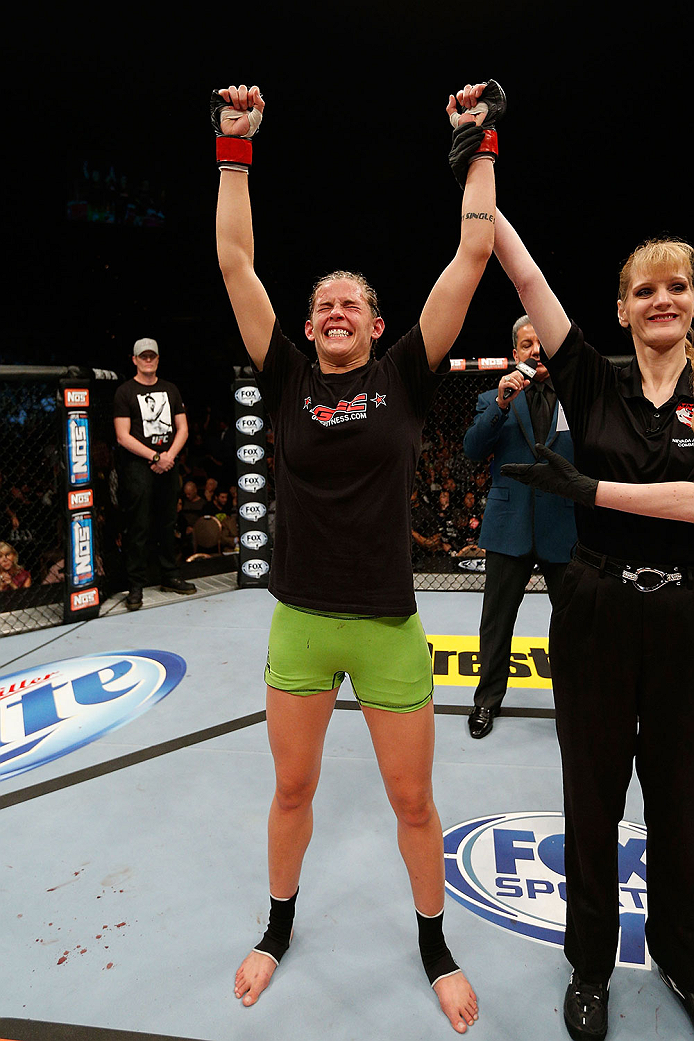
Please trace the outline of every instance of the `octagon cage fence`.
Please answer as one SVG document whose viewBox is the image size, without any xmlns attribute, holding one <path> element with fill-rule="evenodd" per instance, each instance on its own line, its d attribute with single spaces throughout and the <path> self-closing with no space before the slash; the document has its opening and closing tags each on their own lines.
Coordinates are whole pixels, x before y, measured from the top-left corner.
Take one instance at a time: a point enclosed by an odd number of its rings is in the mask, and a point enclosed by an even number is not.
<svg viewBox="0 0 694 1041">
<path fill-rule="evenodd" d="M 0 543 L 6 545 L 0 589 L 0 636 L 53 626 L 98 615 L 105 602 L 128 589 L 122 554 L 122 520 L 118 497 L 118 453 L 112 419 L 113 395 L 122 378 L 113 372 L 69 366 L 36 367 L 0 365 L 0 433 L 3 449 L 0 465 Z M 502 373 L 516 364 L 506 357 L 452 361 L 452 372 L 443 382 L 427 418 L 412 498 L 412 561 L 416 590 L 479 591 L 484 590 L 484 552 L 477 544 L 491 479 L 488 462 L 474 463 L 463 452 L 463 435 L 474 419 L 477 395 L 496 386 Z M 238 572 L 238 585 L 266 585 L 274 525 L 273 433 L 255 394 L 247 394 L 253 382 L 250 370 L 237 368 L 220 428 L 232 434 L 225 456 L 217 444 L 194 455 L 203 422 L 188 414 L 192 435 L 181 457 L 181 485 L 194 483 L 201 497 L 208 481 L 228 491 L 225 543 L 211 547 L 180 544 L 181 573 L 187 578 L 212 572 L 203 568 Z M 544 578 L 537 570 L 530 579 L 528 592 L 546 592 Z M 263 485 L 262 505 L 246 501 Z M 249 453 L 249 440 L 259 447 Z M 623 365 L 629 358 L 613 358 Z"/>
</svg>

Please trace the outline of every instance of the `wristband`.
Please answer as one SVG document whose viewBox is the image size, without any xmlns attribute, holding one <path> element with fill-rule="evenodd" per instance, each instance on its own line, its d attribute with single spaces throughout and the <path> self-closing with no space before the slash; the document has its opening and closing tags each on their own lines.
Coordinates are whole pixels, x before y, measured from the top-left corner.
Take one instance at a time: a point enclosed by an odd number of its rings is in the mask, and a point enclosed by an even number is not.
<svg viewBox="0 0 694 1041">
<path fill-rule="evenodd" d="M 218 164 L 229 164 L 233 168 L 249 168 L 252 164 L 252 154 L 253 148 L 252 143 L 249 139 L 229 136 L 218 136 L 216 140 L 216 157 Z M 240 164 L 238 166 L 230 164 Z"/>
<path fill-rule="evenodd" d="M 474 161 L 481 158 L 487 157 L 493 160 L 498 156 L 498 137 L 495 129 L 485 129 L 483 132 L 483 138 L 481 143 L 477 149 L 475 154 L 471 157 L 470 162 Z"/>
</svg>

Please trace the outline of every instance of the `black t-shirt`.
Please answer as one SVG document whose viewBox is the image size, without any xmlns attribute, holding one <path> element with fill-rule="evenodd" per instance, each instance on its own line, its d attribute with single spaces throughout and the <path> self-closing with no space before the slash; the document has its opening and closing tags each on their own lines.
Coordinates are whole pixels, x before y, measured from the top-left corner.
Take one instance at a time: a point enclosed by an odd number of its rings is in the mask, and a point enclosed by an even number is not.
<svg viewBox="0 0 694 1041">
<path fill-rule="evenodd" d="M 285 337 L 276 323 L 262 372 L 255 375 L 273 425 L 276 490 L 276 525 L 269 589 L 280 601 L 308 609 L 406 617 L 415 612 L 411 552 L 410 500 L 425 416 L 442 376 L 450 367 L 446 358 L 435 374 L 429 369 L 423 340 L 418 324 L 382 356 L 346 373 L 325 374 Z"/>
<path fill-rule="evenodd" d="M 643 395 L 641 375 L 636 358 L 625 367 L 615 366 L 586 343 L 579 328 L 573 323 L 566 340 L 551 359 L 545 360 L 566 415 L 574 444 L 576 466 L 582 472 L 598 480 L 643 484 L 694 480 L 694 403 L 688 362 L 683 370 L 670 400 L 657 408 Z M 683 565 L 694 563 L 694 525 L 684 522 L 652 518 L 599 507 L 590 509 L 576 505 L 576 518 L 579 542 L 597 552 L 635 563 L 661 563 Z"/>
<path fill-rule="evenodd" d="M 166 451 L 175 439 L 175 416 L 185 412 L 180 393 L 174 384 L 158 379 L 155 384 L 145 385 L 133 378 L 118 387 L 114 399 L 114 417 L 128 417 L 131 421 L 130 433 L 136 439 L 156 452 Z"/>
</svg>

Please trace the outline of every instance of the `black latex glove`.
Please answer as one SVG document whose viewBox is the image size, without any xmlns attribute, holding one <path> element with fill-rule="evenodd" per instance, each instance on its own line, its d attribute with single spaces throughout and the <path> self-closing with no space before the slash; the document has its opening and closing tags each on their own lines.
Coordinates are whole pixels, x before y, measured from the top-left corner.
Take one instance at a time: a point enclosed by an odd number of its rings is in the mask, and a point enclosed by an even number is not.
<svg viewBox="0 0 694 1041">
<path fill-rule="evenodd" d="M 536 444 L 535 448 L 541 461 L 530 464 L 503 464 L 500 470 L 501 476 L 510 477 L 532 487 L 570 499 L 586 507 L 593 508 L 595 504 L 598 481 L 581 474 L 569 461 L 541 444 Z"/>
<path fill-rule="evenodd" d="M 464 190 L 470 158 L 476 153 L 484 137 L 484 131 L 473 122 L 465 122 L 460 124 L 453 131 L 453 143 L 449 155 L 449 163 L 456 179 L 463 190 Z"/>
</svg>

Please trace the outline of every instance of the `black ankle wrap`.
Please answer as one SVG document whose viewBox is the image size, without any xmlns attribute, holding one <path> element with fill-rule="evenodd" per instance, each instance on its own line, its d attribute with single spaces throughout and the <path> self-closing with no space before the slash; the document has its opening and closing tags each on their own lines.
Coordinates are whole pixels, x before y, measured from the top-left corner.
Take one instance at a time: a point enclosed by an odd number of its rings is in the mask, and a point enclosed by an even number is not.
<svg viewBox="0 0 694 1041">
<path fill-rule="evenodd" d="M 459 970 L 459 966 L 455 962 L 446 944 L 443 934 L 442 924 L 443 920 L 443 910 L 439 915 L 430 918 L 422 915 L 416 910 L 419 932 L 419 947 L 423 965 L 432 988 L 438 980 Z"/>
<path fill-rule="evenodd" d="M 255 946 L 254 950 L 267 955 L 273 959 L 277 966 L 290 945 L 296 900 L 298 893 L 298 888 L 293 897 L 283 900 L 270 896 L 270 910 L 267 930 L 259 943 Z"/>
</svg>

